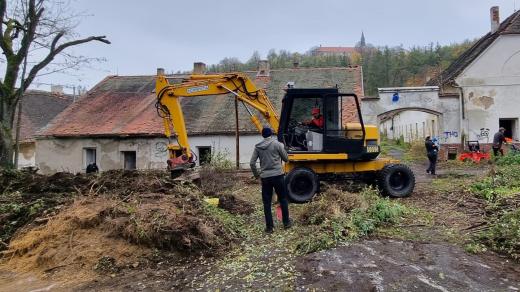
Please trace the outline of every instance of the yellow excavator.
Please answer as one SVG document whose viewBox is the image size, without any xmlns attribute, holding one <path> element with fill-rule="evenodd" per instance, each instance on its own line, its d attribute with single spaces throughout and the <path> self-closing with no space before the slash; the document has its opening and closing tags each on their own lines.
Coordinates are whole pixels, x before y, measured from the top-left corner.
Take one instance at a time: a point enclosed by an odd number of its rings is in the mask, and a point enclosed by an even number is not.
<svg viewBox="0 0 520 292">
<path fill-rule="evenodd" d="M 380 150 L 378 129 L 375 125 L 364 125 L 357 95 L 350 93 L 340 93 L 337 88 L 316 88 L 312 89 L 288 88 L 282 102 L 281 115 L 277 114 L 276 110 L 264 89 L 258 88 L 245 73 L 205 74 L 191 75 L 178 84 L 170 83 L 163 70 L 159 69 L 156 79 L 157 111 L 163 120 L 165 134 L 170 142 L 168 146 L 169 158 L 167 162 L 168 168 L 173 173 L 195 166 L 195 156 L 190 148 L 180 97 L 187 98 L 196 96 L 225 95 L 232 95 L 245 107 L 253 123 L 260 132 L 264 126 L 254 112 L 258 112 L 277 135 L 278 140 L 285 145 L 290 160 L 284 166 L 288 195 L 293 202 L 307 202 L 319 191 L 320 180 L 344 178 L 358 178 L 377 186 L 383 195 L 394 197 L 406 197 L 412 193 L 415 185 L 415 177 L 410 168 L 396 160 L 378 158 Z M 317 126 L 306 121 L 310 112 L 317 113 L 322 121 Z M 352 112 L 358 121 L 352 122 Z"/>
</svg>

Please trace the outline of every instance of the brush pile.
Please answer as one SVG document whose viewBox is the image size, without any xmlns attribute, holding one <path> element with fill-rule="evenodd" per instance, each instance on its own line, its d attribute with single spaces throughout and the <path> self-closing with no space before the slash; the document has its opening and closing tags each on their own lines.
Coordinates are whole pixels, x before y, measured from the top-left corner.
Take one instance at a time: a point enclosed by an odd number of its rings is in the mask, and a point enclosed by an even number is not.
<svg viewBox="0 0 520 292">
<path fill-rule="evenodd" d="M 205 253 L 218 253 L 228 248 L 237 240 L 240 233 L 235 230 L 236 224 L 228 224 L 234 215 L 226 212 L 224 220 L 218 215 L 226 211 L 216 210 L 204 201 L 204 196 L 198 187 L 189 182 L 172 180 L 164 171 L 108 171 L 98 175 L 75 175 L 67 173 L 60 173 L 50 176 L 22 172 L 2 171 L 0 175 L 0 233 L 4 258 L 11 269 L 22 271 L 35 270 L 48 271 L 67 266 L 90 267 L 98 266 L 100 258 L 109 258 L 119 265 L 129 265 L 155 250 L 190 255 Z M 243 213 L 242 209 L 234 210 L 232 203 L 227 205 L 232 212 Z M 226 196 L 228 201 L 236 198 Z"/>
</svg>

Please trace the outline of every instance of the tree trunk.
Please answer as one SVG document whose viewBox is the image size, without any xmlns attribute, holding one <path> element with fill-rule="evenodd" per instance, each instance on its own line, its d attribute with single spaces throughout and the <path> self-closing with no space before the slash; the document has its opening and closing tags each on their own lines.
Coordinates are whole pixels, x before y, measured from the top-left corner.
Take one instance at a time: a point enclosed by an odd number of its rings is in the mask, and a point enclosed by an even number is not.
<svg viewBox="0 0 520 292">
<path fill-rule="evenodd" d="M 12 132 L 14 120 L 14 113 L 17 106 L 7 101 L 13 100 L 13 97 L 4 91 L 5 96 L 1 96 L 0 103 L 0 168 L 13 168 L 13 150 L 14 142 Z"/>
<path fill-rule="evenodd" d="M 0 168 L 13 168 L 13 148 L 14 142 L 12 136 L 12 124 L 8 125 L 5 123 L 0 123 Z"/>
</svg>

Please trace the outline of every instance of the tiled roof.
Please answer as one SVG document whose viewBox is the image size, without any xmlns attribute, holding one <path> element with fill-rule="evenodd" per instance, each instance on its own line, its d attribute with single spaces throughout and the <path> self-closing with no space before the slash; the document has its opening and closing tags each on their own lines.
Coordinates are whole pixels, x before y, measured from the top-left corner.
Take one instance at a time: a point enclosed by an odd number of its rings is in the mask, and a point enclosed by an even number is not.
<svg viewBox="0 0 520 292">
<path fill-rule="evenodd" d="M 425 85 L 432 86 L 436 85 L 439 86 L 453 82 L 453 80 L 483 52 L 501 35 L 512 34 L 520 34 L 520 11 L 517 11 L 502 22 L 496 32 L 489 32 L 481 38 L 470 48 L 462 54 L 445 70 L 439 75 L 429 80 Z"/>
<path fill-rule="evenodd" d="M 73 100 L 72 96 L 64 94 L 56 94 L 49 92 L 37 90 L 29 90 L 24 93 L 22 100 L 22 110 L 20 134 L 20 142 L 29 142 L 33 141 L 33 138 L 36 133 L 47 125 L 53 118 L 71 104 Z M 16 129 L 17 116 L 15 116 L 15 122 L 14 129 Z"/>
<path fill-rule="evenodd" d="M 155 108 L 156 96 L 153 92 L 155 85 L 155 76 L 111 76 L 104 79 L 83 97 L 59 115 L 53 121 L 45 130 L 41 132 L 41 136 L 54 136 L 59 137 L 76 136 L 163 136 L 162 120 L 158 117 Z M 264 87 L 273 103 L 279 111 L 281 105 L 281 100 L 288 81 L 293 81 L 298 88 L 332 87 L 338 85 L 342 92 L 354 92 L 361 96 L 361 67 L 343 67 L 341 68 L 306 68 L 271 70 L 269 77 L 262 77 L 256 78 L 256 72 L 247 72 L 258 86 Z M 226 95 L 214 96 L 181 98 L 181 103 L 189 135 L 217 134 L 232 134 L 235 130 L 234 100 Z M 256 133 L 256 129 L 251 124 L 249 117 L 243 106 L 239 105 L 240 118 L 239 125 L 242 132 Z M 172 75 L 173 82 L 180 82 L 187 75 Z"/>
<path fill-rule="evenodd" d="M 356 52 L 358 50 L 354 47 L 317 47 L 315 50 L 316 53 L 341 53 L 348 54 Z"/>
</svg>

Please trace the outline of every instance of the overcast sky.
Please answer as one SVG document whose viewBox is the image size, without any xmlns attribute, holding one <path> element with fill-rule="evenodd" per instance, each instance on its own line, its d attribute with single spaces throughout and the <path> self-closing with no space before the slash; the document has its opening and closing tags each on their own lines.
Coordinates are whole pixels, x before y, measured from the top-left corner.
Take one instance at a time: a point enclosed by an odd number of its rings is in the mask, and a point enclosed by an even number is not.
<svg viewBox="0 0 520 292">
<path fill-rule="evenodd" d="M 492 5 L 499 5 L 501 21 L 514 12 L 515 0 L 378 0 L 351 1 L 343 0 L 268 0 L 258 1 L 236 0 L 217 1 L 211 0 L 193 0 L 185 1 L 163 0 L 133 1 L 125 0 L 72 0 L 72 8 L 87 14 L 77 29 L 79 36 L 106 35 L 113 44 L 89 43 L 73 49 L 73 53 L 93 57 L 104 57 L 107 61 L 103 63 L 93 64 L 93 69 L 86 68 L 77 72 L 75 77 L 56 74 L 39 78 L 38 83 L 61 83 L 67 85 L 82 85 L 90 88 L 108 75 L 154 75 L 157 67 L 163 67 L 168 72 L 190 70 L 195 60 L 211 64 L 216 63 L 225 57 L 236 57 L 245 62 L 256 49 L 264 58 L 270 49 L 282 49 L 302 53 L 314 46 L 352 46 L 359 41 L 362 30 L 367 42 L 379 46 L 395 46 L 402 45 L 407 48 L 417 45 L 422 46 L 432 43 L 447 44 L 480 37 L 490 30 L 489 10 Z M 48 90 L 50 86 L 40 85 L 39 89 Z"/>
</svg>

